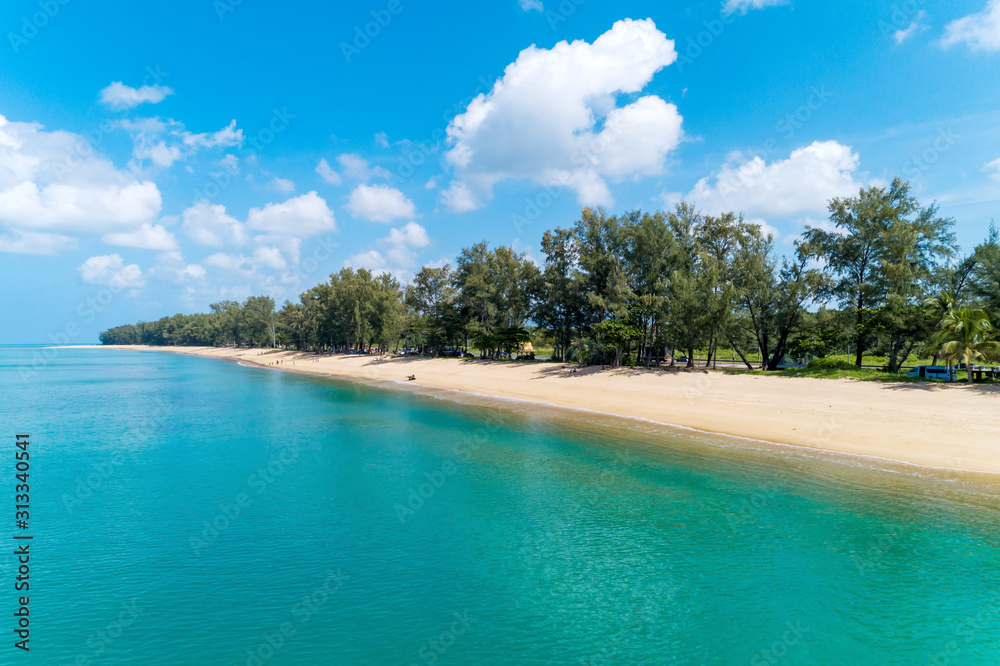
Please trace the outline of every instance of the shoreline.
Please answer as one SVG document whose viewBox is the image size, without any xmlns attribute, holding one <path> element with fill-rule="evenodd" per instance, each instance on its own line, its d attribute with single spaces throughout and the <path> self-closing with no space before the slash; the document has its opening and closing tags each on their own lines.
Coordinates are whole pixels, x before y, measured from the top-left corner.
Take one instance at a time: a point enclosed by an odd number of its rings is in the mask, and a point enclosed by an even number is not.
<svg viewBox="0 0 1000 666">
<path fill-rule="evenodd" d="M 595 416 L 636 418 L 660 425 L 749 440 L 953 472 L 1000 474 L 1000 390 L 990 387 L 925 384 L 887 384 L 842 380 L 722 374 L 705 371 L 582 368 L 575 375 L 568 364 L 545 363 L 531 364 L 458 359 L 396 358 L 356 355 L 323 356 L 305 352 L 252 349 L 92 345 L 72 347 L 167 352 L 238 361 L 264 368 L 351 380 L 397 382 L 413 388 L 453 390 L 464 394 L 534 403 L 536 409 L 567 408 L 585 411 Z"/>
</svg>

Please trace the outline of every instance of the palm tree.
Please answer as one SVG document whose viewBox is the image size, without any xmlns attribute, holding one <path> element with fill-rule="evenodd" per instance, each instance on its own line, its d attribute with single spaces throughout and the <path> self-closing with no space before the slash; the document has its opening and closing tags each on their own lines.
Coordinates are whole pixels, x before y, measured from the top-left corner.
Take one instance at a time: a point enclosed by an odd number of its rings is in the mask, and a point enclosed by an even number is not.
<svg viewBox="0 0 1000 666">
<path fill-rule="evenodd" d="M 950 290 L 943 290 L 934 296 L 925 299 L 924 306 L 929 316 L 935 320 L 935 327 L 940 328 L 943 320 L 946 315 L 953 312 L 957 304 L 954 292 Z M 935 351 L 931 365 L 936 365 L 939 354 Z M 949 375 L 950 373 L 951 362 L 949 359 Z"/>
<path fill-rule="evenodd" d="M 933 342 L 942 357 L 949 359 L 964 359 L 968 376 L 968 383 L 973 384 L 972 361 L 1000 359 L 1000 343 L 992 339 L 994 330 L 986 312 L 981 309 L 967 306 L 947 311 L 942 319 L 938 333 L 934 337 Z"/>
</svg>

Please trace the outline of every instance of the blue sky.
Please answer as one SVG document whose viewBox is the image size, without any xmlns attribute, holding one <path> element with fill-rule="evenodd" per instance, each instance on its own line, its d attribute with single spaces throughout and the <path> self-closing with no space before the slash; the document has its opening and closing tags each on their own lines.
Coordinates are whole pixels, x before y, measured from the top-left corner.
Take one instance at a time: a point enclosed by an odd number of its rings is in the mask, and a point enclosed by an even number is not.
<svg viewBox="0 0 1000 666">
<path fill-rule="evenodd" d="M 800 0 L 714 0 L 698 3 L 579 0 L 502 0 L 478 4 L 405 0 L 287 5 L 250 0 L 180 0 L 167 9 L 145 3 L 7 0 L 0 9 L 0 237 L 0 309 L 0 343 L 93 342 L 104 327 L 182 312 L 205 311 L 210 302 L 267 292 L 281 304 L 347 264 L 392 272 L 405 282 L 421 266 L 448 263 L 462 247 L 480 240 L 512 245 L 539 259 L 538 243 L 544 230 L 574 223 L 583 205 L 603 205 L 612 211 L 661 209 L 685 199 L 712 213 L 736 209 L 774 233 L 783 253 L 807 224 L 825 224 L 825 201 L 900 176 L 910 180 L 920 198 L 956 220 L 960 245 L 968 250 L 981 240 L 1000 205 L 1000 0 L 823 2 Z"/>
</svg>

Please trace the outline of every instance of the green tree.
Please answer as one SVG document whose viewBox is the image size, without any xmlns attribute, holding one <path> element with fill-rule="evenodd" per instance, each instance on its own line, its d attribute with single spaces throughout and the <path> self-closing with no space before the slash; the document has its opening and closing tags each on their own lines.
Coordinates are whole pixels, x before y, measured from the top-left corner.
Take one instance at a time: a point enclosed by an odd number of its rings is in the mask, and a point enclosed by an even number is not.
<svg viewBox="0 0 1000 666">
<path fill-rule="evenodd" d="M 856 366 L 861 367 L 864 350 L 878 330 L 884 331 L 889 339 L 890 371 L 895 372 L 907 355 L 907 346 L 913 344 L 912 334 L 927 285 L 936 265 L 954 250 L 954 237 L 951 232 L 952 220 L 937 217 L 937 206 L 922 207 L 911 193 L 909 184 L 897 178 L 888 188 L 876 187 L 863 188 L 857 197 L 833 199 L 828 206 L 834 230 L 808 227 L 799 248 L 803 255 L 821 261 L 832 278 L 828 293 L 854 312 L 854 341 L 856 348 Z"/>
</svg>

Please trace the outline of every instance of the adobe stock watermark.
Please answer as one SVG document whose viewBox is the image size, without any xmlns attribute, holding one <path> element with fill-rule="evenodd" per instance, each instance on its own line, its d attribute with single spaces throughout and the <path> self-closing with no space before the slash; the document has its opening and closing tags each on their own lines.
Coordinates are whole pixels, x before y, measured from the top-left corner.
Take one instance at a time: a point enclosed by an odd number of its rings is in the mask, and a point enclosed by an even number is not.
<svg viewBox="0 0 1000 666">
<path fill-rule="evenodd" d="M 410 666 L 420 666 L 421 663 L 427 666 L 433 665 L 452 649 L 456 642 L 469 631 L 473 624 L 477 623 L 477 618 L 470 616 L 470 611 L 465 610 L 461 613 L 457 612 L 452 613 L 454 618 L 447 627 L 438 634 L 424 643 L 416 652 L 420 662 L 411 662 Z"/>
<path fill-rule="evenodd" d="M 825 87 L 825 83 L 818 86 L 811 86 L 804 102 L 795 109 L 778 119 L 775 124 L 775 131 L 786 141 L 792 141 L 801 129 L 807 125 L 835 94 Z M 728 201 L 730 195 L 755 184 L 757 170 L 740 168 L 742 169 L 730 170 L 727 178 L 719 180 L 718 189 L 724 201 Z M 760 148 L 751 149 L 748 153 L 765 161 L 780 150 L 779 136 L 770 136 Z"/>
<path fill-rule="evenodd" d="M 213 0 L 212 6 L 215 11 L 218 18 L 222 23 L 225 19 L 227 14 L 232 12 L 243 3 L 243 0 Z"/>
<path fill-rule="evenodd" d="M 391 24 L 394 18 L 403 12 L 404 7 L 402 0 L 389 0 L 385 8 L 370 11 L 371 20 L 361 25 L 355 25 L 353 33 L 353 38 L 350 42 L 342 41 L 339 45 L 341 53 L 348 64 L 382 34 L 385 29 Z"/>
<path fill-rule="evenodd" d="M 291 618 L 280 623 L 273 631 L 260 635 L 261 640 L 258 644 L 247 648 L 245 666 L 261 666 L 274 657 L 295 633 L 299 627 L 305 625 L 327 604 L 331 597 L 339 591 L 348 577 L 339 568 L 335 571 L 326 570 L 326 578 L 308 595 L 293 603 L 290 612 Z"/>
<path fill-rule="evenodd" d="M 258 152 L 273 142 L 277 136 L 287 129 L 291 122 L 297 116 L 288 112 L 287 107 L 273 108 L 271 117 L 268 123 L 254 134 L 244 138 L 244 141 L 236 152 L 240 159 L 255 158 Z M 216 198 L 233 183 L 236 176 L 240 174 L 239 159 L 224 163 L 223 171 L 209 172 L 209 178 L 199 187 L 194 190 L 192 204 L 210 202 Z"/>
<path fill-rule="evenodd" d="M 805 634 L 811 632 L 811 628 L 802 626 L 801 620 L 789 621 L 785 625 L 786 629 L 779 639 L 775 641 L 769 646 L 755 653 L 750 662 L 751 666 L 777 665 L 802 639 Z"/>
<path fill-rule="evenodd" d="M 29 365 L 18 369 L 19 377 L 23 383 L 33 380 L 39 372 L 47 368 L 59 357 L 62 346 L 71 344 L 82 332 L 81 323 L 85 324 L 93 322 L 97 315 L 107 311 L 120 295 L 130 287 L 120 287 L 108 285 L 100 289 L 95 293 L 79 302 L 74 310 L 76 317 L 67 321 L 58 331 L 48 333 L 49 341 L 56 346 L 43 348 L 36 348 L 32 353 Z"/>
<path fill-rule="evenodd" d="M 902 2 L 897 2 L 891 6 L 888 19 L 880 19 L 878 23 L 880 30 L 885 36 L 890 37 L 894 36 L 896 32 L 906 30 L 918 17 L 926 3 L 926 0 L 905 0 Z"/>
<path fill-rule="evenodd" d="M 20 29 L 17 33 L 10 31 L 7 36 L 12 49 L 15 54 L 19 53 L 22 47 L 26 45 L 60 13 L 61 8 L 69 4 L 70 0 L 40 0 L 37 4 L 39 11 L 22 16 Z"/>
<path fill-rule="evenodd" d="M 249 490 L 254 492 L 241 491 L 234 496 L 231 502 L 219 505 L 219 511 L 211 521 L 203 519 L 203 529 L 199 535 L 189 537 L 189 543 L 195 556 L 200 557 L 205 550 L 219 539 L 222 534 L 238 521 L 244 513 L 253 503 L 253 498 L 263 495 L 272 484 L 291 466 L 300 458 L 300 444 L 296 441 L 292 441 L 271 458 L 265 466 L 257 468 L 247 479 L 246 484 Z"/>
<path fill-rule="evenodd" d="M 905 532 L 904 528 L 899 526 L 889 526 L 886 532 L 877 538 L 870 540 L 869 546 L 864 552 L 859 554 L 855 553 L 851 554 L 852 560 L 861 576 L 872 570 L 883 561 L 890 551 L 898 544 L 901 537 Z"/>
<path fill-rule="evenodd" d="M 406 150 L 399 158 L 391 173 L 391 177 L 388 182 L 394 186 L 398 186 L 403 181 L 409 180 L 415 173 L 417 169 L 427 163 L 428 159 L 438 154 L 448 137 L 446 129 L 438 127 L 434 130 L 428 139 L 421 141 L 406 142 Z M 442 113 L 441 118 L 446 125 L 457 115 L 463 112 L 474 99 L 480 95 L 490 91 L 494 84 L 494 77 L 480 75 L 477 79 L 477 84 L 471 95 L 454 103 Z"/>
<path fill-rule="evenodd" d="M 539 192 L 524 199 L 522 208 L 517 212 L 511 214 L 510 220 L 517 234 L 521 233 L 524 227 L 537 221 L 545 211 L 555 204 L 569 186 L 570 175 L 563 170 L 557 177 L 557 182 L 544 184 Z M 599 162 L 600 158 L 629 125 L 627 122 L 619 120 L 607 124 L 602 132 L 593 136 L 582 148 L 574 152 L 570 159 L 572 165 L 581 171 L 594 168 Z"/>
<path fill-rule="evenodd" d="M 79 505 L 88 499 L 104 485 L 126 462 L 125 454 L 134 451 L 154 437 L 167 421 L 168 411 L 162 402 L 158 402 L 156 408 L 143 419 L 126 438 L 127 444 L 111 453 L 105 460 L 94 464 L 91 472 L 85 476 L 76 478 L 77 484 L 72 494 L 64 492 L 61 499 L 68 514 L 72 514 Z"/>
<path fill-rule="evenodd" d="M 106 657 L 100 661 L 96 661 L 122 636 L 126 629 L 133 625 L 138 618 L 144 611 L 137 603 L 138 596 L 130 600 L 121 602 L 121 610 L 115 618 L 87 638 L 85 645 L 89 652 L 78 653 L 73 662 L 74 666 L 88 666 L 93 663 L 105 663 Z"/>
<path fill-rule="evenodd" d="M 939 162 L 943 155 L 956 145 L 960 138 L 950 127 L 939 129 L 935 137 L 926 148 L 911 157 L 903 166 L 904 174 L 910 179 L 915 179 L 928 171 Z"/>
<path fill-rule="evenodd" d="M 728 12 L 723 9 L 716 18 L 702 21 L 703 29 L 694 35 L 689 35 L 683 51 L 678 51 L 678 58 L 676 62 L 679 72 L 683 73 L 685 68 L 691 65 L 713 46 L 717 39 L 725 33 L 727 27 L 734 23 L 742 14 L 735 12 Z"/>
<path fill-rule="evenodd" d="M 552 31 L 556 30 L 559 24 L 566 22 L 574 14 L 578 7 L 585 3 L 587 0 L 561 0 L 555 10 L 545 10 L 545 17 Z"/>
<path fill-rule="evenodd" d="M 418 512 L 445 485 L 447 481 L 458 473 L 460 462 L 468 462 L 476 451 L 489 440 L 489 435 L 495 432 L 500 426 L 499 422 L 492 419 L 486 419 L 487 426 L 479 426 L 473 434 L 466 436 L 454 445 L 451 457 L 447 458 L 434 471 L 424 473 L 421 482 L 409 488 L 406 500 L 393 504 L 393 511 L 402 526 Z"/>
<path fill-rule="evenodd" d="M 822 109 L 833 94 L 827 90 L 825 85 L 811 87 L 810 93 L 805 102 L 792 112 L 777 121 L 775 128 L 786 140 L 793 140 L 798 130 L 802 129 L 813 117 L 815 113 Z"/>
<path fill-rule="evenodd" d="M 984 630 L 989 630 L 984 638 L 979 638 L 980 642 L 985 639 L 991 641 L 995 637 L 1000 616 L 1000 594 L 990 589 L 989 593 L 990 601 L 974 615 L 968 615 L 960 619 L 953 621 L 955 640 L 951 640 L 946 643 L 938 650 L 930 654 L 927 662 L 928 666 L 947 666 L 958 662 L 951 661 L 962 654 L 964 647 L 974 643 Z"/>
<path fill-rule="evenodd" d="M 95 156 L 109 134 L 119 128 L 118 120 L 105 120 L 100 122 L 96 128 L 84 131 L 81 140 L 74 146 L 60 159 L 51 161 L 50 165 L 54 174 L 59 180 L 63 180 L 86 160 Z M 170 74 L 162 71 L 160 65 L 147 66 L 140 85 L 144 86 L 161 84 Z"/>
</svg>

